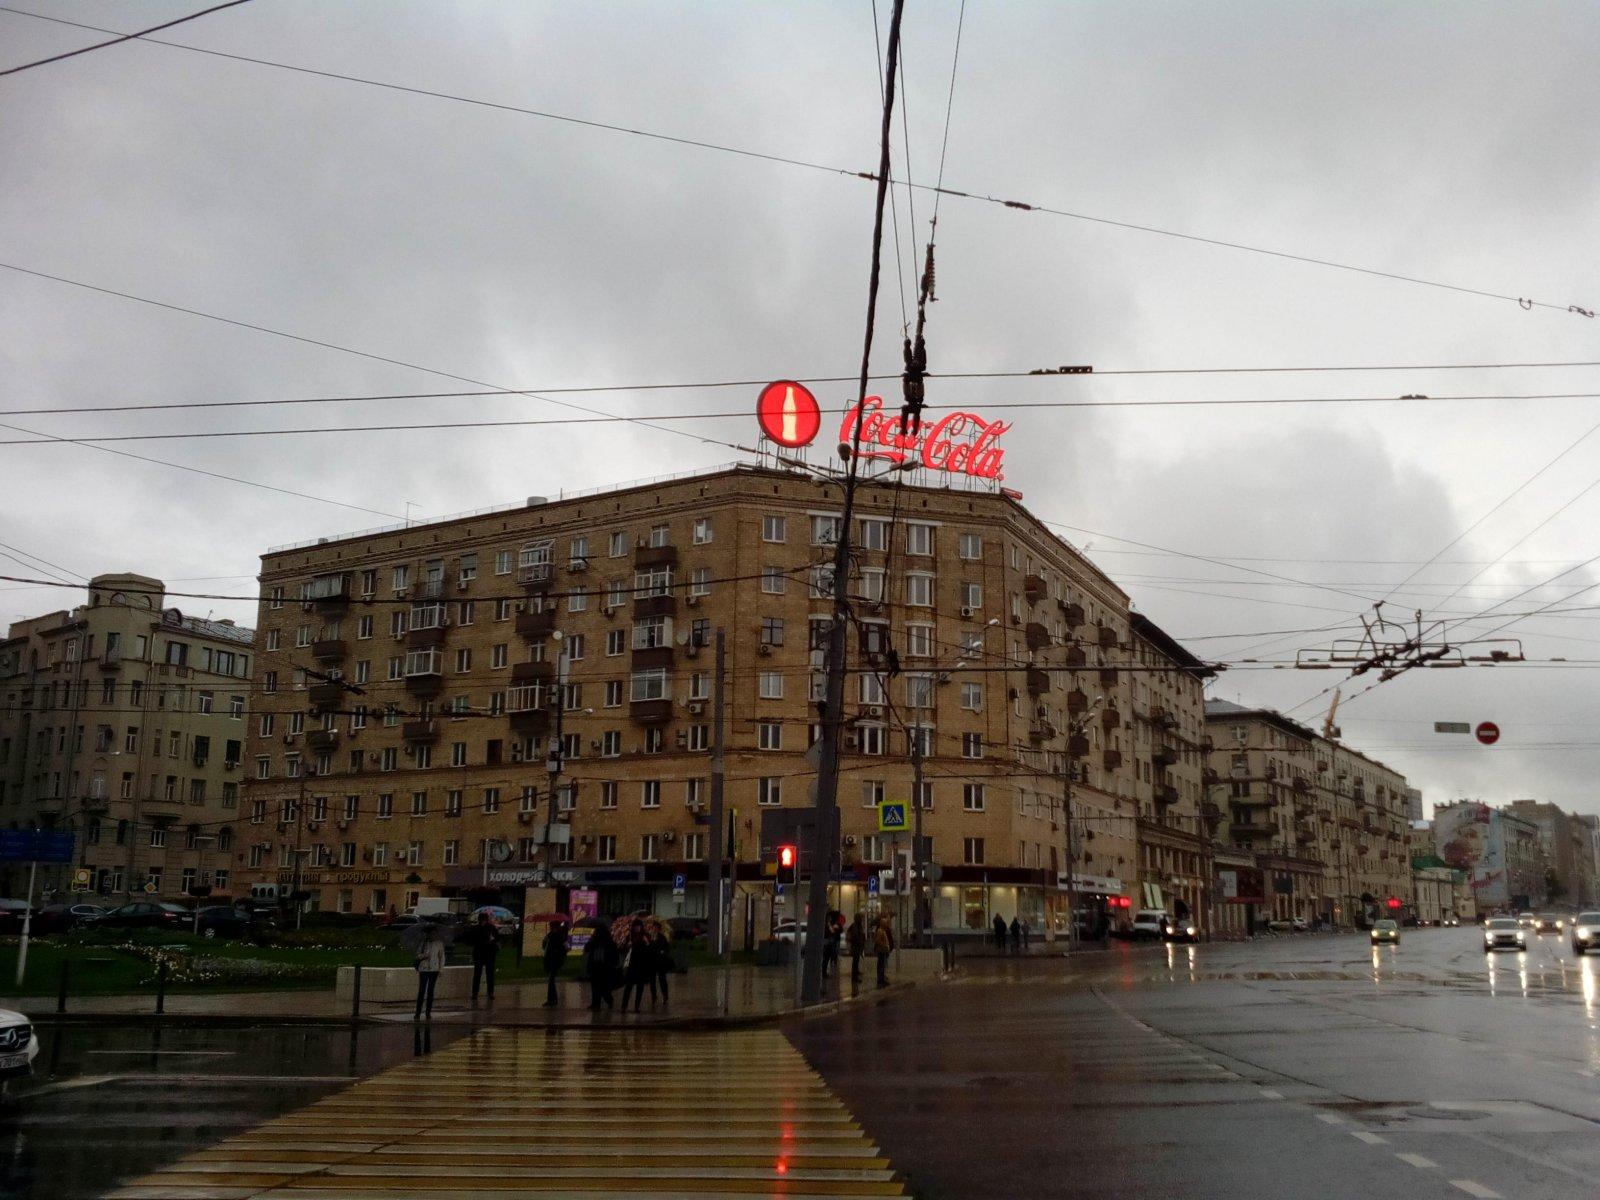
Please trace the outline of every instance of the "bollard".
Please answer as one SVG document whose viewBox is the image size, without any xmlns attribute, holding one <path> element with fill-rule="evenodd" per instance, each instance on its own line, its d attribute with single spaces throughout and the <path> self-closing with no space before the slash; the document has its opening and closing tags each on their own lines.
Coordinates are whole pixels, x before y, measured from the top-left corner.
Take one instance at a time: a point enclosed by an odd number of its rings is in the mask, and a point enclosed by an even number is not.
<svg viewBox="0 0 1600 1200">
<path fill-rule="evenodd" d="M 359 1020 L 359 1011 L 361 999 L 362 965 L 358 963 L 354 966 L 353 978 L 351 1019 L 353 1023 Z"/>
<path fill-rule="evenodd" d="M 69 960 L 63 959 L 61 966 L 56 1011 L 59 1015 L 66 1013 L 69 984 Z"/>
<path fill-rule="evenodd" d="M 155 1011 L 157 1015 L 164 1014 L 165 995 L 168 967 L 167 960 L 163 959 L 158 962 L 157 979 L 157 989 Z"/>
</svg>

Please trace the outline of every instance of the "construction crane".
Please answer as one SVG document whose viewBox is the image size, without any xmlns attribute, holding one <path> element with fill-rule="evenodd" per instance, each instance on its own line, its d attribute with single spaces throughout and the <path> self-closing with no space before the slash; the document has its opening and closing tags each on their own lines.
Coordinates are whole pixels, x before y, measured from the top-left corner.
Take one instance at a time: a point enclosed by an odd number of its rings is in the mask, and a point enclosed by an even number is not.
<svg viewBox="0 0 1600 1200">
<path fill-rule="evenodd" d="M 1336 739 L 1340 737 L 1341 731 L 1335 723 L 1335 719 L 1341 696 L 1341 688 L 1335 687 L 1328 712 L 1322 727 L 1322 736 L 1327 739 Z"/>
</svg>

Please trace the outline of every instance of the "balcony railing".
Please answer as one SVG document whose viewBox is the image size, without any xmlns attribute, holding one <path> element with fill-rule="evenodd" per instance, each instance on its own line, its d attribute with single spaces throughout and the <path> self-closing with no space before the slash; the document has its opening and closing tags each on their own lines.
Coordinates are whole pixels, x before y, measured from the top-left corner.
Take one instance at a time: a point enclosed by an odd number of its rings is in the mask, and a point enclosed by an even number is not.
<svg viewBox="0 0 1600 1200">
<path fill-rule="evenodd" d="M 1050 677 L 1047 671 L 1036 668 L 1028 668 L 1026 675 L 1026 684 L 1029 694 L 1035 696 L 1040 695 L 1048 691 L 1050 686 Z"/>
<path fill-rule="evenodd" d="M 515 628 L 518 635 L 531 640 L 547 637 L 555 628 L 555 614 L 553 610 L 546 610 L 520 612 L 515 619 Z"/>
<path fill-rule="evenodd" d="M 1035 574 L 1025 575 L 1024 586 L 1024 596 L 1029 604 L 1036 604 L 1046 596 L 1046 585 L 1043 577 Z"/>
<path fill-rule="evenodd" d="M 664 595 L 644 596 L 637 597 L 634 602 L 634 615 L 640 618 L 660 616 L 672 616 L 676 615 L 677 599 L 669 594 Z"/>
<path fill-rule="evenodd" d="M 517 571 L 517 583 L 531 591 L 548 590 L 551 585 L 554 573 L 552 564 L 548 562 L 520 565 Z"/>
<path fill-rule="evenodd" d="M 630 715 L 636 721 L 647 724 L 659 724 L 670 720 L 672 715 L 672 702 L 670 698 L 639 700 L 633 701 L 630 706 Z"/>
<path fill-rule="evenodd" d="M 678 551 L 676 546 L 669 544 L 662 545 L 638 547 L 635 552 L 634 561 L 636 567 L 659 566 L 674 566 L 678 561 Z"/>
<path fill-rule="evenodd" d="M 1025 627 L 1025 637 L 1028 650 L 1038 650 L 1050 646 L 1050 636 L 1046 626 L 1037 622 L 1029 622 Z"/>
<path fill-rule="evenodd" d="M 320 662 L 328 663 L 341 661 L 347 656 L 348 650 L 347 642 L 342 639 L 324 639 L 312 642 L 312 654 Z"/>
<path fill-rule="evenodd" d="M 403 722 L 402 727 L 402 737 L 406 742 L 422 743 L 436 741 L 439 735 L 438 723 L 433 719 L 420 719 Z"/>
</svg>

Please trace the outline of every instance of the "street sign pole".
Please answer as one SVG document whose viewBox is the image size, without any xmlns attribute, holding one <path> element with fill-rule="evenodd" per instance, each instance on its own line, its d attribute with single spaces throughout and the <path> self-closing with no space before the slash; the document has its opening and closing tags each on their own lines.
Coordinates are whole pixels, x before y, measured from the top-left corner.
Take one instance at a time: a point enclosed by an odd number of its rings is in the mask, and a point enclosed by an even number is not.
<svg viewBox="0 0 1600 1200">
<path fill-rule="evenodd" d="M 23 919 L 16 970 L 16 984 L 19 990 L 23 982 L 30 939 L 31 918 L 38 859 L 34 859 L 30 864 L 27 904 Z"/>
</svg>

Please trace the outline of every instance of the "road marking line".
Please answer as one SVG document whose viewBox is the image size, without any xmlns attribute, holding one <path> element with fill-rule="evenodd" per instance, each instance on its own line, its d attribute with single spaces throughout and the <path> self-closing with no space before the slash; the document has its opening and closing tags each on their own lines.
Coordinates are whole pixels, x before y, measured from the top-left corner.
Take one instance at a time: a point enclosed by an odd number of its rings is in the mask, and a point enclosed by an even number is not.
<svg viewBox="0 0 1600 1200">
<path fill-rule="evenodd" d="M 1283 1094 L 1275 1090 L 1263 1088 L 1259 1092 L 1265 1099 L 1272 1100 L 1282 1100 L 1285 1098 Z"/>
<path fill-rule="evenodd" d="M 1503 1200 L 1498 1193 L 1471 1180 L 1450 1180 L 1453 1186 L 1481 1200 Z"/>
<path fill-rule="evenodd" d="M 1329 1113 L 1317 1113 L 1318 1119 L 1327 1123 L 1335 1125 L 1346 1123 L 1344 1118 L 1338 1115 Z"/>
<path fill-rule="evenodd" d="M 1370 1145 L 1384 1145 L 1388 1144 L 1387 1140 L 1379 1135 L 1365 1131 L 1352 1131 L 1352 1136 Z"/>
<path fill-rule="evenodd" d="M 1430 1170 L 1438 1169 L 1438 1164 L 1424 1156 L 1413 1153 L 1396 1153 L 1396 1157 L 1420 1169 Z"/>
</svg>

